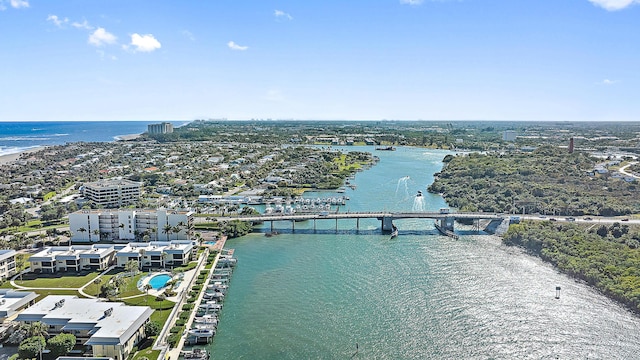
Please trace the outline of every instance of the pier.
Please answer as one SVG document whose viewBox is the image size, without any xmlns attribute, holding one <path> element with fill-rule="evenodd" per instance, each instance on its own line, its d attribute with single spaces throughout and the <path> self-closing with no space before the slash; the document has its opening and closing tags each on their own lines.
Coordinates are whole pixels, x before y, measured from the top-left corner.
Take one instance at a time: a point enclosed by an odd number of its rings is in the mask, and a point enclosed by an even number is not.
<svg viewBox="0 0 640 360">
<path fill-rule="evenodd" d="M 496 220 L 504 218 L 503 214 L 474 212 L 458 212 L 454 213 L 430 212 L 324 212 L 313 214 L 271 214 L 244 216 L 226 217 L 212 217 L 218 222 L 238 220 L 240 221 L 259 222 L 270 222 L 272 232 L 274 222 L 283 221 L 288 221 L 292 223 L 292 227 L 295 231 L 295 221 L 313 220 L 315 230 L 315 222 L 319 220 L 335 220 L 337 230 L 338 220 L 347 219 L 351 219 L 356 221 L 356 226 L 359 230 L 359 219 L 376 219 L 381 221 L 381 229 L 383 233 L 389 233 L 393 231 L 393 221 L 401 219 L 435 219 L 438 230 L 444 233 L 454 231 L 454 224 L 456 220 Z M 204 218 L 195 218 L 195 222 L 201 223 L 209 222 Z"/>
</svg>

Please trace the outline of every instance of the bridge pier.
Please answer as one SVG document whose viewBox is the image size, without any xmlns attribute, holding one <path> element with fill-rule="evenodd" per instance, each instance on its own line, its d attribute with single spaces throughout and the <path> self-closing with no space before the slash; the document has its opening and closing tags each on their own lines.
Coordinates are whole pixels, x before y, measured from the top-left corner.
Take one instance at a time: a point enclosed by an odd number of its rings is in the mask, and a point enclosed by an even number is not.
<svg viewBox="0 0 640 360">
<path fill-rule="evenodd" d="M 382 231 L 385 232 L 392 232 L 393 230 L 393 218 L 391 217 L 382 217 Z"/>
<path fill-rule="evenodd" d="M 445 217 L 438 220 L 440 228 L 444 230 L 445 231 L 449 231 L 453 232 L 454 231 L 454 227 L 455 217 Z"/>
</svg>

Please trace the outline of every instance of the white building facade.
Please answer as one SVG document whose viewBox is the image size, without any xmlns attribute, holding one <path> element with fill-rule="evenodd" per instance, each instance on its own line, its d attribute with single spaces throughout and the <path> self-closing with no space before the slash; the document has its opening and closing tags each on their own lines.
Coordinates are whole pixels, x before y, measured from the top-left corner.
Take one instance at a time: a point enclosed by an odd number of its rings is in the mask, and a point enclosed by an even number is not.
<svg viewBox="0 0 640 360">
<path fill-rule="evenodd" d="M 6 250 L 0 250 L 0 279 L 4 280 L 16 274 L 16 264 L 15 259 L 17 252 L 13 250 L 4 249 Z"/>
<path fill-rule="evenodd" d="M 32 272 L 50 273 L 54 273 L 62 271 L 72 271 L 76 272 L 84 270 L 99 271 L 106 270 L 115 260 L 116 249 L 114 245 L 106 244 L 97 244 L 93 245 L 79 245 L 52 247 L 46 247 L 34 254 L 28 259 Z"/>
<path fill-rule="evenodd" d="M 127 242 L 146 239 L 156 241 L 189 240 L 189 230 L 193 224 L 193 212 L 162 209 L 153 210 L 121 209 L 119 210 L 82 210 L 69 214 L 69 222 L 72 235 L 71 239 L 74 243 L 79 242 L 97 242 L 102 240 Z"/>
<path fill-rule="evenodd" d="M 88 200 L 97 205 L 107 208 L 115 208 L 132 204 L 140 198 L 142 190 L 142 183 L 121 179 L 111 179 L 94 182 L 84 184 L 82 191 L 83 196 Z"/>
<path fill-rule="evenodd" d="M 192 259 L 195 254 L 192 241 L 185 240 L 165 242 L 130 243 L 116 253 L 116 265 L 120 267 L 124 267 L 128 261 L 133 260 L 138 261 L 139 267 L 144 268 L 148 267 L 155 268 L 164 268 L 168 266 L 179 266 L 188 264 Z"/>
<path fill-rule="evenodd" d="M 107 357 L 117 360 L 125 360 L 130 354 L 134 346 L 138 345 L 146 337 L 144 328 L 154 310 L 146 306 L 129 306 L 122 303 L 112 302 L 104 302 L 93 299 L 80 299 L 75 296 L 61 295 L 49 295 L 34 305 L 26 309 L 16 317 L 16 321 L 24 323 L 41 322 L 47 325 L 47 331 L 51 337 L 62 332 L 74 334 L 78 341 L 84 345 L 90 346 L 94 357 Z"/>
</svg>

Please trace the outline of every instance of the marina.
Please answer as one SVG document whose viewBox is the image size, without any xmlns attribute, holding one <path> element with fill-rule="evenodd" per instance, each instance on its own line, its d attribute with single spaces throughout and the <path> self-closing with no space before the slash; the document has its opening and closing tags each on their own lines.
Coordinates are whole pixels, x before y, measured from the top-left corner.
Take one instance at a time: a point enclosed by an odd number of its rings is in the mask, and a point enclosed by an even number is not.
<svg viewBox="0 0 640 360">
<path fill-rule="evenodd" d="M 359 344 L 357 358 L 396 359 L 573 358 L 634 358 L 640 348 L 640 319 L 589 287 L 559 273 L 547 264 L 517 248 L 503 246 L 501 239 L 456 223 L 457 240 L 441 235 L 431 221 L 407 218 L 394 220 L 400 235 L 392 240 L 380 232 L 381 222 L 374 218 L 360 220 L 360 234 L 355 234 L 356 220 L 338 219 L 338 232 L 334 219 L 318 221 L 315 233 L 312 221 L 297 223 L 295 232 L 287 231 L 270 238 L 258 233 L 230 240 L 228 244 L 242 264 L 233 271 L 233 285 L 226 294 L 216 335 L 206 347 L 214 358 L 304 359 L 309 358 L 350 358 Z M 445 152 L 400 148 L 394 152 L 382 152 L 380 164 L 357 177 L 358 190 L 348 193 L 350 212 L 366 212 L 374 207 L 392 212 L 410 212 L 418 191 L 431 182 L 431 175 L 439 170 Z M 425 211 L 435 214 L 448 207 L 438 195 L 423 192 Z M 562 287 L 562 296 L 556 300 L 554 290 L 556 286 Z M 400 174 L 411 177 L 403 182 L 390 174 Z M 261 226 L 268 232 L 269 223 Z"/>
<path fill-rule="evenodd" d="M 224 248 L 217 258 L 215 265 L 209 273 L 206 284 L 196 305 L 195 315 L 191 324 L 190 329 L 186 331 L 186 337 L 184 343 L 187 348 L 182 350 L 184 354 L 191 354 L 195 351 L 200 355 L 205 351 L 208 357 L 208 350 L 191 346 L 206 344 L 210 343 L 216 334 L 219 323 L 219 316 L 223 307 L 225 295 L 229 287 L 229 282 L 237 261 L 233 256 L 233 250 L 224 250 Z"/>
</svg>

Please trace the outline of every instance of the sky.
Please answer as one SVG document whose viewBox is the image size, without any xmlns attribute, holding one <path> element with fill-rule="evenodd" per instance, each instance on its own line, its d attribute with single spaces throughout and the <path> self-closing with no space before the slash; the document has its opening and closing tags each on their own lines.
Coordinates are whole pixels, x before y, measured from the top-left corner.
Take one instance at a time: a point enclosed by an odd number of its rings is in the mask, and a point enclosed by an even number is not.
<svg viewBox="0 0 640 360">
<path fill-rule="evenodd" d="M 216 118 L 241 119 L 363 120 L 451 120 L 632 121 L 640 119 L 640 0 L 279 0 L 135 0 L 0 0 L 0 121 L 129 120 L 186 120 Z"/>
</svg>

